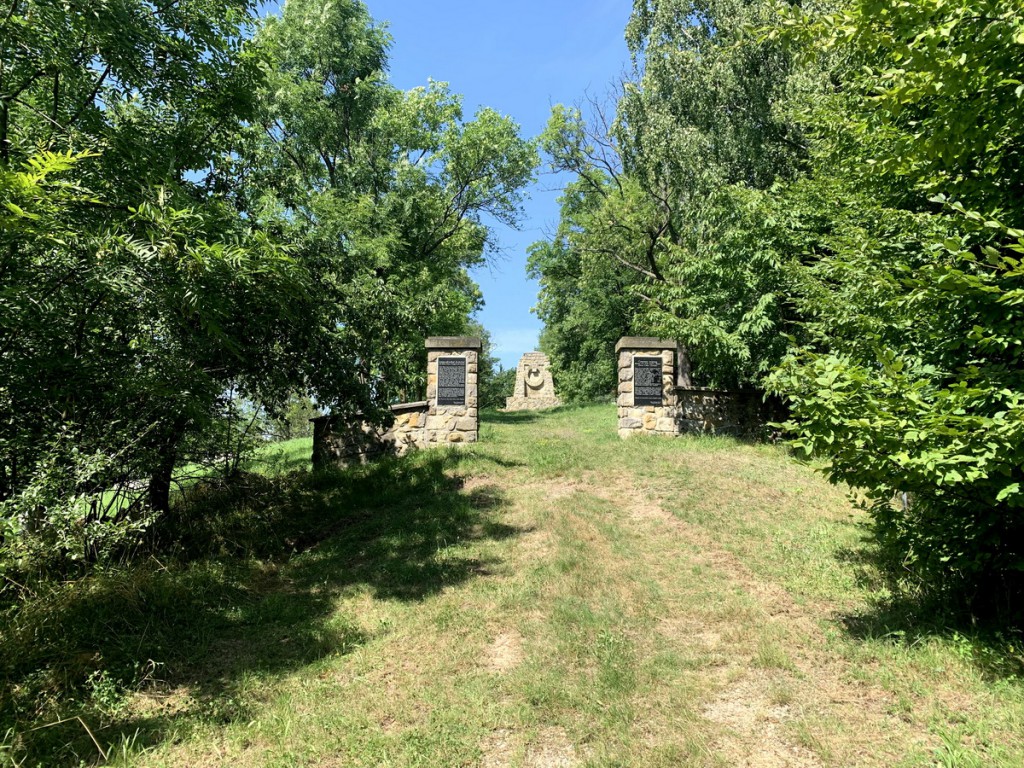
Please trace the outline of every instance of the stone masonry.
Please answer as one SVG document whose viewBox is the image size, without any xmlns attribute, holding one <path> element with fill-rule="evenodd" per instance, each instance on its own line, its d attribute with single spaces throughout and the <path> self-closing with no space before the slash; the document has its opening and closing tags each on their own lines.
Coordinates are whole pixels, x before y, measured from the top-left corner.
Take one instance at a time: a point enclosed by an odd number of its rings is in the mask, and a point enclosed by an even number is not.
<svg viewBox="0 0 1024 768">
<path fill-rule="evenodd" d="M 618 361 L 618 431 L 621 438 L 642 434 L 674 436 L 684 433 L 699 434 L 720 434 L 755 439 L 772 439 L 771 423 L 786 420 L 786 409 L 782 402 L 756 391 L 723 391 L 697 388 L 692 385 L 690 365 L 686 349 L 676 342 L 646 337 L 623 337 L 616 346 Z"/>
<path fill-rule="evenodd" d="M 412 449 L 424 447 L 423 438 L 429 402 L 424 401 L 391 406 L 393 424 L 386 428 L 376 428 L 357 415 L 347 420 L 331 415 L 314 418 L 314 442 L 313 462 L 314 468 L 319 469 L 329 466 L 343 466 L 365 463 L 385 455 L 403 455 Z"/>
<path fill-rule="evenodd" d="M 427 340 L 427 399 L 429 406 L 426 418 L 423 441 L 424 445 L 469 443 L 477 441 L 479 432 L 478 389 L 478 369 L 481 340 L 474 337 L 433 337 Z M 465 360 L 464 394 L 461 404 L 451 401 L 458 400 L 457 396 L 447 401 L 442 396 L 449 383 L 446 379 L 450 371 L 458 369 L 451 363 L 456 363 L 459 357 Z"/>
<path fill-rule="evenodd" d="M 506 399 L 505 411 L 535 410 L 560 406 L 561 402 L 555 394 L 549 359 L 544 353 L 536 352 L 525 353 L 518 364 L 514 394 Z"/>
<path fill-rule="evenodd" d="M 313 464 L 316 469 L 367 462 L 384 455 L 403 455 L 410 450 L 438 445 L 457 445 L 477 441 L 479 433 L 478 406 L 478 370 L 481 341 L 474 337 L 432 337 L 426 341 L 427 355 L 427 399 L 419 402 L 391 405 L 392 423 L 385 427 L 374 427 L 358 415 L 346 420 L 331 414 L 314 419 Z"/>
<path fill-rule="evenodd" d="M 676 362 L 678 350 L 677 342 L 647 337 L 623 337 L 616 345 L 618 360 L 618 435 L 623 438 L 639 434 L 678 435 L 676 385 Z"/>
</svg>

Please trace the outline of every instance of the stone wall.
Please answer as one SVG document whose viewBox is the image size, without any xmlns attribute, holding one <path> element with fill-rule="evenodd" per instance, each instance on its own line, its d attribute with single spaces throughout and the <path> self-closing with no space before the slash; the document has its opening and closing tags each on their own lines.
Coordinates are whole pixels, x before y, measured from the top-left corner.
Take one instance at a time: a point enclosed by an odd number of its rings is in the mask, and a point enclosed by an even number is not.
<svg viewBox="0 0 1024 768">
<path fill-rule="evenodd" d="M 426 401 L 391 406 L 393 422 L 389 427 L 377 428 L 368 423 L 358 414 L 349 419 L 333 416 L 322 416 L 314 419 L 313 454 L 313 469 L 322 469 L 329 466 L 345 466 L 364 463 L 388 455 L 400 456 L 412 449 L 424 446 L 425 425 L 430 404 Z"/>
<path fill-rule="evenodd" d="M 679 433 L 728 435 L 749 439 L 773 439 L 775 430 L 768 425 L 772 422 L 780 422 L 786 420 L 786 408 L 778 398 L 768 397 L 757 391 L 727 391 L 692 388 L 678 388 L 677 392 Z"/>
<path fill-rule="evenodd" d="M 313 464 L 315 469 L 363 463 L 387 455 L 403 455 L 410 450 L 438 445 L 455 445 L 477 441 L 479 433 L 478 398 L 478 370 L 481 341 L 473 337 L 435 337 L 427 340 L 427 400 L 391 406 L 392 422 L 384 427 L 374 427 L 357 414 L 349 419 L 328 415 L 314 419 Z"/>
<path fill-rule="evenodd" d="M 721 434 L 753 439 L 770 439 L 773 435 L 768 423 L 785 421 L 785 406 L 777 399 L 764 397 L 763 393 L 752 391 L 733 392 L 696 388 L 692 386 L 689 361 L 685 348 L 671 341 L 645 337 L 625 337 L 615 346 L 618 357 L 618 433 L 623 438 L 641 434 L 671 436 L 682 434 Z M 646 398 L 637 398 L 638 360 L 661 358 L 661 405 L 637 401 L 652 399 L 653 371 L 649 362 L 640 367 L 646 369 Z"/>
</svg>

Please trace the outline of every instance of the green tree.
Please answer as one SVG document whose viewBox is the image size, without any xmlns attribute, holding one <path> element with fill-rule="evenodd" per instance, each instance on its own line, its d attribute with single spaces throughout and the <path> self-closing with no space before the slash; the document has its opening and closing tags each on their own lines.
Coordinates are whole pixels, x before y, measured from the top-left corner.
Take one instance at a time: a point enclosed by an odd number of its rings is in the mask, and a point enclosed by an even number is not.
<svg viewBox="0 0 1024 768">
<path fill-rule="evenodd" d="M 612 182 L 594 169 L 590 178 L 569 184 L 561 200 L 561 218 L 557 233 L 551 241 L 541 241 L 530 247 L 528 273 L 541 284 L 535 312 L 545 324 L 540 339 L 541 349 L 550 357 L 560 396 L 570 402 L 586 402 L 611 395 L 617 387 L 617 371 L 614 347 L 618 339 L 632 331 L 642 298 L 631 290 L 640 283 L 640 275 L 608 254 L 603 248 L 593 247 L 587 235 L 602 212 L 606 196 L 615 194 Z"/>
<path fill-rule="evenodd" d="M 294 3 L 252 43 L 252 6 L 231 0 L 182 0 L 167 5 L 17 1 L 0 24 L 0 162 L 4 215 L 0 244 L 0 504 L 0 516 L 21 533 L 5 539 L 16 544 L 30 528 L 62 541 L 55 550 L 78 557 L 66 536 L 168 509 L 173 473 L 191 449 L 209 452 L 211 435 L 233 435 L 239 409 L 276 409 L 296 390 L 340 410 L 379 414 L 422 356 L 422 336 L 461 327 L 480 298 L 465 269 L 484 257 L 491 236 L 481 217 L 516 220 L 520 188 L 533 170 L 535 151 L 510 121 L 486 110 L 463 122 L 458 99 L 440 85 L 401 94 L 384 80 L 385 40 L 359 3 Z"/>
<path fill-rule="evenodd" d="M 792 329 L 784 257 L 773 247 L 774 189 L 799 174 L 808 157 L 799 122 L 788 108 L 792 92 L 814 87 L 816 78 L 797 72 L 792 56 L 780 41 L 751 33 L 772 18 L 772 5 L 764 0 L 637 0 L 626 35 L 636 63 L 634 77 L 623 85 L 614 119 L 603 118 L 601 109 L 589 126 L 578 111 L 556 108 L 546 134 L 546 148 L 556 169 L 575 174 L 589 199 L 585 221 L 572 204 L 563 214 L 567 225 L 561 233 L 575 251 L 634 271 L 630 293 L 642 302 L 631 324 L 636 332 L 677 338 L 688 346 L 699 382 L 711 386 L 758 385 L 786 350 L 782 333 Z"/>
<path fill-rule="evenodd" d="M 1023 145 L 1024 14 L 1015 3 L 992 0 L 932 0 L 912 5 L 878 0 L 852 0 L 827 17 L 788 16 L 788 23 L 810 54 L 837 62 L 834 93 L 809 105 L 806 115 L 816 144 L 814 176 L 792 191 L 792 199 L 819 214 L 791 224 L 791 233 L 807 247 L 795 298 L 807 320 L 807 339 L 790 353 L 774 382 L 792 401 L 796 444 L 827 458 L 830 477 L 867 489 L 879 533 L 916 583 L 944 594 L 964 597 L 976 609 L 1021 592 L 1024 531 L 1024 394 L 1022 374 L 1024 191 L 1020 150 Z"/>
<path fill-rule="evenodd" d="M 8 179 L 37 173 L 59 155 L 76 159 L 50 179 L 79 193 L 48 212 L 47 228 L 24 226 L 37 212 L 9 198 L 0 247 L 4 291 L 0 304 L 0 387 L 3 403 L 0 499 L 9 507 L 45 479 L 39 468 L 51 467 L 47 504 L 25 502 L 36 519 L 83 494 L 96 502 L 111 488 L 133 488 L 140 477 L 149 479 L 147 504 L 165 509 L 176 452 L 186 434 L 210 422 L 227 383 L 236 379 L 252 390 L 272 384 L 267 374 L 282 330 L 268 315 L 291 311 L 288 297 L 304 295 L 303 275 L 283 253 L 230 208 L 206 195 L 204 172 L 242 122 L 254 115 L 252 95 L 260 79 L 257 54 L 242 41 L 251 21 L 249 4 L 232 0 L 188 0 L 158 7 L 145 3 L 91 4 L 20 1 L 11 5 L 0 30 L 0 163 Z M 133 505 L 92 506 L 90 517 L 123 516 Z M 266 324 L 243 323 L 242 318 L 268 309 Z"/>
<path fill-rule="evenodd" d="M 531 177 L 537 161 L 533 144 L 520 138 L 515 123 L 487 108 L 465 121 L 460 98 L 439 82 L 403 93 L 389 84 L 384 73 L 389 38 L 356 1 L 288 0 L 280 19 L 270 19 L 259 39 L 272 53 L 275 62 L 259 95 L 260 111 L 240 158 L 227 168 L 229 179 L 239 179 L 239 202 L 265 226 L 294 244 L 293 254 L 312 271 L 323 296 L 315 324 L 333 329 L 341 349 L 324 348 L 311 383 L 320 404 L 337 411 L 358 409 L 368 413 L 422 388 L 422 349 L 425 336 L 458 333 L 482 299 L 466 270 L 484 261 L 494 243 L 484 218 L 515 225 L 521 213 L 522 188 Z M 352 397 L 362 387 L 373 399 Z"/>
</svg>

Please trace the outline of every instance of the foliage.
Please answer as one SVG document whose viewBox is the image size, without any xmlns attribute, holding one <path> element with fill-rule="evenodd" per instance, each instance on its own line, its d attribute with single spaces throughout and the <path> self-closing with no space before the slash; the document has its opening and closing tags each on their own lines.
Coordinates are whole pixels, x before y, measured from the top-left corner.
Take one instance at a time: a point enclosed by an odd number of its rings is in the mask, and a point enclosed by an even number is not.
<svg viewBox="0 0 1024 768">
<path fill-rule="evenodd" d="M 634 78 L 623 85 L 613 120 L 599 108 L 589 126 L 578 111 L 557 107 L 547 128 L 545 146 L 556 169 L 575 173 L 579 190 L 563 201 L 563 227 L 558 236 L 572 251 L 603 263 L 599 272 L 632 272 L 623 282 L 633 302 L 628 318 L 618 309 L 619 322 L 637 333 L 677 338 L 689 346 L 697 380 L 711 387 L 759 384 L 784 352 L 781 332 L 792 318 L 784 298 L 787 290 L 782 258 L 766 234 L 772 218 L 772 186 L 794 177 L 806 161 L 806 146 L 797 121 L 785 108 L 790 91 L 798 88 L 793 58 L 777 40 L 753 37 L 749 30 L 770 18 L 770 4 L 756 0 L 637 0 L 627 33 L 635 64 Z M 569 303 L 598 307 L 602 301 L 584 296 Z M 551 245 L 545 259 L 550 265 L 559 246 Z M 542 311 L 559 316 L 542 303 Z"/>
<path fill-rule="evenodd" d="M 475 319 L 470 319 L 459 335 L 464 335 L 481 338 L 481 349 L 478 360 L 478 407 L 482 409 L 503 407 L 507 396 L 511 394 L 513 387 L 508 381 L 507 371 L 503 370 L 498 360 L 493 353 L 493 343 L 489 331 Z"/>
<path fill-rule="evenodd" d="M 144 507 L 166 508 L 172 468 L 183 438 L 210 423 L 226 382 L 237 380 L 250 389 L 275 387 L 269 372 L 295 295 L 303 295 L 303 276 L 282 251 L 223 204 L 204 198 L 198 183 L 184 178 L 208 165 L 230 131 L 251 114 L 251 92 L 259 76 L 253 52 L 240 41 L 249 20 L 243 3 L 189 1 L 155 9 L 144 3 L 91 7 L 43 2 L 14 2 L 3 23 L 0 146 L 5 210 L 0 242 L 0 266 L 5 288 L 0 305 L 0 388 L 3 418 L 0 422 L 0 502 L 10 545 L 34 535 L 85 540 L 66 552 L 73 557 L 95 557 L 98 537 L 88 532 L 145 518 Z M 269 322 L 262 327 L 240 321 L 260 306 Z"/>
<path fill-rule="evenodd" d="M 258 40 L 272 52 L 274 64 L 260 93 L 258 122 L 247 132 L 241 156 L 225 166 L 226 178 L 239 178 L 239 204 L 248 207 L 267 229 L 280 232 L 294 246 L 296 258 L 309 266 L 323 295 L 311 323 L 336 329 L 337 345 L 318 350 L 312 385 L 321 407 L 369 413 L 423 388 L 422 344 L 425 336 L 457 334 L 481 301 L 466 269 L 482 262 L 493 244 L 483 217 L 514 225 L 520 216 L 521 189 L 531 177 L 536 161 L 534 145 L 520 138 L 515 123 L 487 108 L 464 120 L 461 99 L 440 82 L 404 93 L 391 86 L 384 75 L 388 38 L 357 1 L 289 0 L 280 18 L 269 19 Z M 372 399 L 352 397 L 370 381 Z M 343 392 L 336 391 L 339 381 L 347 382 Z"/>
<path fill-rule="evenodd" d="M 339 410 L 380 414 L 396 391 L 413 385 L 422 362 L 422 336 L 461 327 L 480 298 L 465 269 L 485 258 L 490 237 L 482 216 L 513 223 L 536 154 L 511 121 L 487 110 L 463 122 L 459 100 L 440 84 L 402 94 L 384 79 L 387 40 L 359 3 L 294 2 L 253 39 L 253 6 L 244 0 L 188 0 L 157 6 L 142 2 L 82 4 L 16 0 L 0 24 L 0 276 L 0 541 L 6 549 L 36 536 L 38 544 L 66 563 L 102 556 L 98 529 L 138 526 L 152 511 L 167 512 L 175 469 L 191 461 L 216 461 L 235 472 L 255 432 L 241 427 L 250 415 L 279 412 L 295 393 Z M 32 561 L 10 551 L 2 563 Z"/>
<path fill-rule="evenodd" d="M 912 579 L 932 590 L 966 599 L 976 609 L 1007 608 L 1022 586 L 1024 526 L 1024 379 L 1022 362 L 1024 205 L 1021 163 L 1024 66 L 1018 51 L 1024 40 L 1024 16 L 1014 4 L 979 0 L 937 1 L 913 5 L 858 0 L 811 26 L 810 52 L 847 62 L 836 74 L 845 89 L 807 110 L 817 144 L 816 185 L 838 195 L 843 204 L 827 248 L 819 237 L 800 280 L 797 302 L 807 319 L 808 341 L 792 349 L 774 382 L 792 401 L 794 419 L 789 425 L 798 446 L 827 458 L 830 477 L 867 490 L 880 536 L 902 562 Z"/>
<path fill-rule="evenodd" d="M 544 323 L 539 346 L 550 357 L 560 396 L 568 402 L 587 402 L 610 395 L 618 385 L 613 345 L 632 330 L 640 299 L 629 291 L 639 280 L 634 272 L 603 253 L 592 251 L 582 236 L 602 211 L 602 195 L 615 194 L 607 178 L 595 188 L 584 180 L 569 185 L 561 199 L 562 213 L 558 231 L 552 241 L 535 243 L 530 249 L 528 268 L 530 275 L 541 283 L 535 311 Z"/>
<path fill-rule="evenodd" d="M 313 436 L 312 419 L 320 415 L 320 410 L 309 397 L 296 394 L 292 394 L 285 402 L 279 413 L 272 417 L 267 425 L 269 436 L 278 441 L 284 441 Z"/>
<path fill-rule="evenodd" d="M 481 401 L 481 408 L 504 408 L 508 397 L 514 392 L 517 375 L 517 368 L 503 368 L 499 366 L 499 370 L 493 374 L 487 386 L 486 391 L 482 390 Z"/>
<path fill-rule="evenodd" d="M 534 246 L 534 270 L 542 281 L 541 310 L 548 344 L 559 361 L 573 359 L 559 348 L 578 348 L 577 320 L 606 317 L 607 299 L 585 292 L 590 277 L 624 268 L 634 273 L 623 292 L 642 301 L 630 330 L 678 338 L 689 346 L 698 382 L 715 386 L 768 385 L 790 400 L 794 418 L 787 424 L 797 447 L 824 460 L 830 477 L 865 490 L 873 506 L 877 533 L 913 583 L 943 595 L 958 594 L 979 608 L 986 599 L 1019 591 L 1024 567 L 1022 501 L 1022 302 L 1024 94 L 1024 12 L 1007 0 L 841 0 L 816 3 L 762 2 L 758 0 L 637 0 L 626 35 L 636 64 L 633 78 L 623 84 L 615 118 L 582 119 L 580 111 L 555 108 L 544 143 L 555 167 L 577 176 L 563 201 L 562 226 L 553 242 Z"/>
</svg>

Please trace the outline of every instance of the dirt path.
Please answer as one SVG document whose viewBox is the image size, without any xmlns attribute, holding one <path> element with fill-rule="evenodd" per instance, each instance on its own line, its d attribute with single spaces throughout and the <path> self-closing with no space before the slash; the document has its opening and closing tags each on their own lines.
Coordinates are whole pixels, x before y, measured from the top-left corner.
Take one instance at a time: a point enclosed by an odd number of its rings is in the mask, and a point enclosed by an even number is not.
<svg viewBox="0 0 1024 768">
<path fill-rule="evenodd" d="M 659 631 L 682 642 L 702 646 L 712 660 L 706 671 L 713 683 L 713 696 L 703 704 L 701 715 L 720 727 L 711 742 L 714 753 L 728 764 L 753 768 L 814 767 L 822 765 L 821 759 L 786 727 L 800 711 L 810 710 L 853 727 L 840 745 L 834 741 L 829 751 L 840 748 L 846 764 L 859 764 L 858 756 L 871 755 L 871 762 L 896 762 L 900 756 L 898 743 L 906 739 L 905 724 L 891 714 L 892 695 L 883 689 L 853 682 L 850 665 L 823 650 L 828 643 L 823 624 L 830 618 L 828 605 L 799 606 L 782 586 L 757 577 L 737 556 L 720 547 L 705 531 L 670 514 L 634 485 L 621 481 L 612 486 L 587 484 L 589 493 L 615 504 L 623 513 L 623 523 L 635 537 L 650 543 L 643 556 L 653 571 L 681 542 L 692 546 L 684 565 L 705 567 L 726 580 L 730 592 L 741 594 L 751 602 L 751 611 L 740 620 L 687 615 L 668 615 L 660 619 Z M 749 638 L 766 629 L 788 641 L 787 660 L 774 670 L 758 666 Z M 674 582 L 665 578 L 663 588 L 670 593 Z"/>
</svg>

